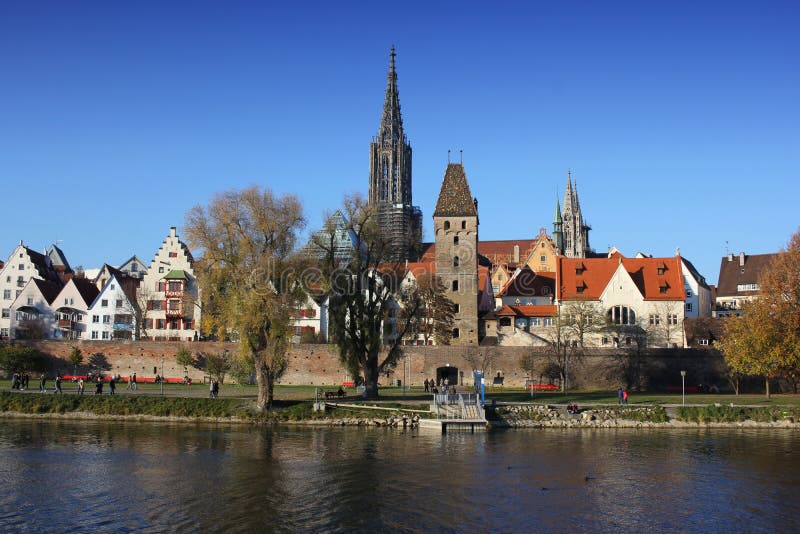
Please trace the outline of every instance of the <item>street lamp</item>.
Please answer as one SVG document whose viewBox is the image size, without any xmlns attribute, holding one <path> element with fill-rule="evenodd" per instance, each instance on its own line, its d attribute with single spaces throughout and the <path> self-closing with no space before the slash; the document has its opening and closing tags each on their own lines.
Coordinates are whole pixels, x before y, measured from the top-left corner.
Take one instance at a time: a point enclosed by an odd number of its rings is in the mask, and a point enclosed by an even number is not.
<svg viewBox="0 0 800 534">
<path fill-rule="evenodd" d="M 160 390 L 162 397 L 164 393 L 163 389 L 164 379 L 164 358 L 162 355 L 161 360 L 161 371 Z"/>
<path fill-rule="evenodd" d="M 682 378 L 682 406 L 686 407 L 685 406 L 685 381 L 686 371 L 681 369 L 680 373 Z"/>
</svg>

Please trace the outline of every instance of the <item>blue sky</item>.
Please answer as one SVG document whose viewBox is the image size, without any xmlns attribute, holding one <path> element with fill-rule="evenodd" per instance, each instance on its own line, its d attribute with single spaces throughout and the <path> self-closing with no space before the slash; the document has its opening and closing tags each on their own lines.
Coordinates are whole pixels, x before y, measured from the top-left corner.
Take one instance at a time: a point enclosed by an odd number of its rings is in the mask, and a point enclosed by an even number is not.
<svg viewBox="0 0 800 534">
<path fill-rule="evenodd" d="M 118 264 L 135 253 L 149 262 L 172 225 L 181 226 L 187 209 L 207 202 L 216 191 L 256 184 L 301 196 L 311 229 L 320 225 L 324 211 L 337 208 L 345 194 L 368 192 L 369 139 L 377 133 L 391 45 L 397 46 L 398 82 L 405 126 L 413 148 L 413 201 L 422 207 L 427 239 L 431 237 L 432 215 L 450 149 L 462 156 L 473 193 L 479 200 L 482 239 L 531 239 L 543 225 L 550 230 L 556 196 L 562 199 L 567 169 L 573 169 L 585 217 L 592 226 L 591 245 L 600 252 L 614 245 L 626 254 L 674 255 L 676 246 L 714 283 L 725 251 L 755 253 L 775 252 L 797 230 L 800 157 L 800 8 L 796 2 L 323 2 L 32 2 L 0 1 L 0 181 L 3 201 L 0 255 L 5 259 L 19 240 L 39 250 L 58 240 L 73 265 Z"/>
</svg>

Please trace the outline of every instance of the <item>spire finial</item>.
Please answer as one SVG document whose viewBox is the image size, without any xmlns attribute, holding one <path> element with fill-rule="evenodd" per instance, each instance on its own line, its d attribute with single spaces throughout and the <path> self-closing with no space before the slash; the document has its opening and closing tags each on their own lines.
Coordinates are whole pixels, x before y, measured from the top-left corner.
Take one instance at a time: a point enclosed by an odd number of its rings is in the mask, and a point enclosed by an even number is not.
<svg viewBox="0 0 800 534">
<path fill-rule="evenodd" d="M 450 163 L 450 157 L 451 151 L 452 150 L 448 149 L 447 154 L 447 158 L 448 166 Z"/>
<path fill-rule="evenodd" d="M 460 164 L 464 165 L 463 164 L 463 149 L 460 149 Z"/>
<path fill-rule="evenodd" d="M 390 59 L 391 57 L 390 64 L 390 71 L 393 73 L 395 70 L 395 58 L 396 54 L 395 51 L 395 47 L 396 46 L 392 45 L 390 53 Z"/>
</svg>

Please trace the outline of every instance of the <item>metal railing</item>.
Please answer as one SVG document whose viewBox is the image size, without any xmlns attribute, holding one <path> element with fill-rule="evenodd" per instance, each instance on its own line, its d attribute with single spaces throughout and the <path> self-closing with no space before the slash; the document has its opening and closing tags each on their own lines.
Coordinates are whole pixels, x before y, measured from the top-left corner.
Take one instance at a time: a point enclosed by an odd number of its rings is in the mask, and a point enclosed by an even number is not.
<svg viewBox="0 0 800 534">
<path fill-rule="evenodd" d="M 483 408 L 480 404 L 479 397 L 474 394 L 434 394 L 433 398 L 437 419 L 451 418 L 454 419 L 473 419 L 469 416 L 469 412 L 474 411 L 480 419 L 485 419 L 485 413 Z"/>
</svg>

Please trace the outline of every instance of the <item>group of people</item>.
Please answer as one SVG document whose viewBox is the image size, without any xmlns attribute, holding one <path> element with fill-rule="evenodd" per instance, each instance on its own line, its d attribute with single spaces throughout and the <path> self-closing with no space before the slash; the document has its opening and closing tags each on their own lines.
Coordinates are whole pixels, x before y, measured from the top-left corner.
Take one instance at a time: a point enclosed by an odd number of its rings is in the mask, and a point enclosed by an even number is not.
<svg viewBox="0 0 800 534">
<path fill-rule="evenodd" d="M 30 376 L 27 373 L 23 374 L 14 372 L 12 376 L 12 389 L 24 390 L 28 388 Z"/>
<path fill-rule="evenodd" d="M 450 389 L 449 380 L 448 378 L 441 378 L 437 381 L 434 381 L 434 379 L 424 379 L 424 391 L 434 393 L 448 393 Z"/>
<path fill-rule="evenodd" d="M 628 403 L 628 399 L 629 395 L 627 390 L 622 388 L 623 387 L 619 387 L 618 390 L 618 401 L 620 405 L 627 405 Z"/>
</svg>

